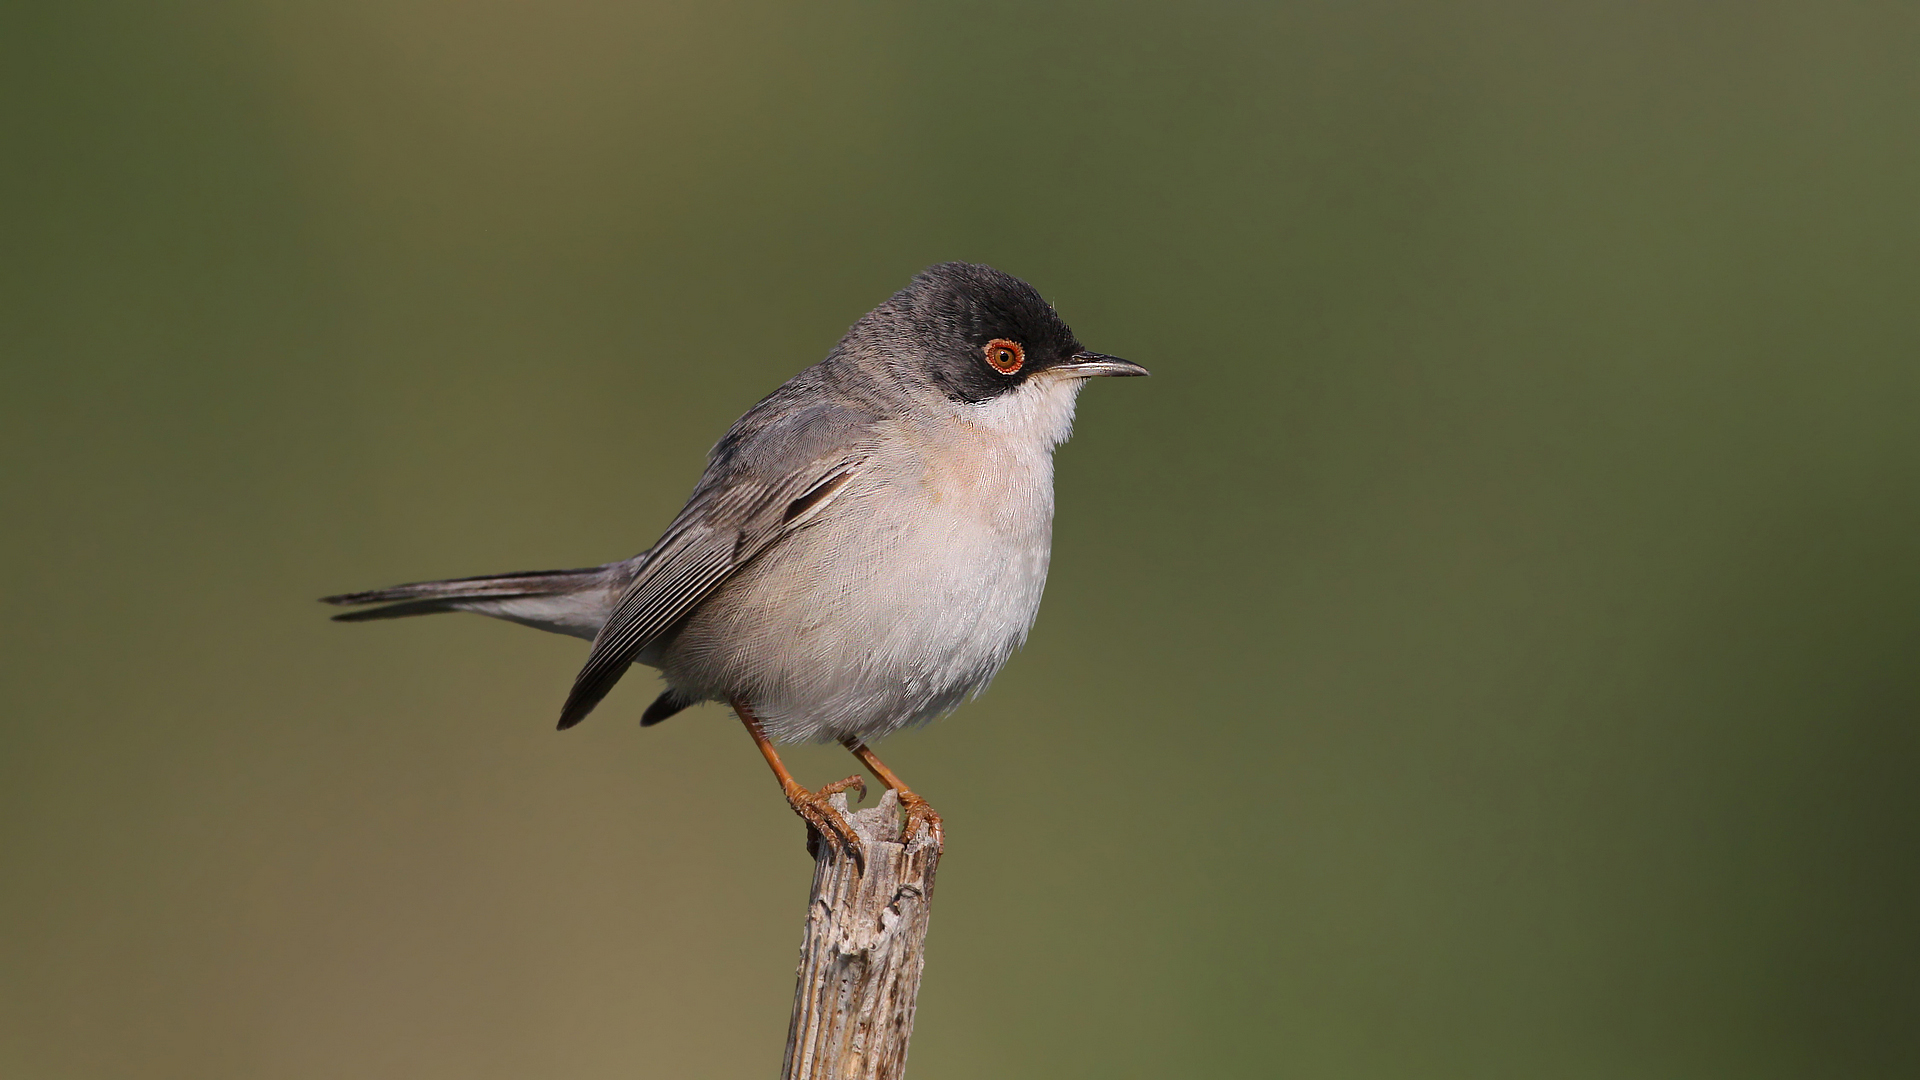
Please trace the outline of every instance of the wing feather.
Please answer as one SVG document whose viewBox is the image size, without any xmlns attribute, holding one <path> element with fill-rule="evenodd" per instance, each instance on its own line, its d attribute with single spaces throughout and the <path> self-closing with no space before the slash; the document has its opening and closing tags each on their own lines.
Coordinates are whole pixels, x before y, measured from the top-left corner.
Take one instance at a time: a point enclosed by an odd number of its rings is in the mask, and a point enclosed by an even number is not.
<svg viewBox="0 0 1920 1080">
<path fill-rule="evenodd" d="M 679 623 L 734 572 L 786 536 L 815 519 L 854 475 L 866 455 L 858 449 L 813 462 L 771 483 L 734 475 L 721 482 L 704 482 L 651 553 L 597 636 L 564 706 L 557 726 L 564 730 L 580 722 L 607 695 L 644 649 Z"/>
</svg>

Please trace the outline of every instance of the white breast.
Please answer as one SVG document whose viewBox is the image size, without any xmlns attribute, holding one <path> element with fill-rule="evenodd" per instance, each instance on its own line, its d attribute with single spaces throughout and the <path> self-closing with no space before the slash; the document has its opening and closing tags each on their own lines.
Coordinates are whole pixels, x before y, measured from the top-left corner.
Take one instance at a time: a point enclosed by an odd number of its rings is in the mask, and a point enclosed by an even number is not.
<svg viewBox="0 0 1920 1080">
<path fill-rule="evenodd" d="M 873 736 L 938 717 L 983 688 L 1025 638 L 1039 607 L 1050 555 L 1053 501 L 1052 449 L 1069 434 L 1080 379 L 1034 379 L 1020 390 L 981 405 L 959 405 L 936 421 L 894 424 L 880 431 L 877 451 L 825 514 L 736 575 L 690 619 L 660 665 L 671 683 L 692 697 L 744 697 L 753 703 L 771 735 L 782 741 Z"/>
</svg>

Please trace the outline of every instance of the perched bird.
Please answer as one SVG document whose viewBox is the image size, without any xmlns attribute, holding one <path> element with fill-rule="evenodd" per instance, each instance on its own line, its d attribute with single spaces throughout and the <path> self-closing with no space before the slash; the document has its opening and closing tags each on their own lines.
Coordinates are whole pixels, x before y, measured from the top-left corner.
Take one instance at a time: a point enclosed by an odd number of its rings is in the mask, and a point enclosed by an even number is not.
<svg viewBox="0 0 1920 1080">
<path fill-rule="evenodd" d="M 335 616 L 344 622 L 450 611 L 474 612 L 593 641 L 560 714 L 561 730 L 579 723 L 635 663 L 659 669 L 668 688 L 641 715 L 644 727 L 709 699 L 730 704 L 772 767 L 794 812 L 860 859 L 859 840 L 826 796 L 865 784 L 856 776 L 812 792 L 793 779 L 773 747 L 776 742 L 839 740 L 899 797 L 907 816 L 940 837 L 939 816 L 872 754 L 868 741 L 942 715 L 985 687 L 1027 635 L 1037 612 L 1050 559 L 1054 448 L 1069 437 L 1077 396 L 1089 377 L 1147 375 L 1139 364 L 1087 350 L 1033 286 L 987 266 L 955 262 L 933 266 L 854 325 L 825 359 L 797 375 L 745 413 L 711 451 L 706 470 L 685 506 L 655 545 L 635 557 L 594 567 L 426 582 L 327 597 L 329 604 L 385 606 Z"/>
</svg>

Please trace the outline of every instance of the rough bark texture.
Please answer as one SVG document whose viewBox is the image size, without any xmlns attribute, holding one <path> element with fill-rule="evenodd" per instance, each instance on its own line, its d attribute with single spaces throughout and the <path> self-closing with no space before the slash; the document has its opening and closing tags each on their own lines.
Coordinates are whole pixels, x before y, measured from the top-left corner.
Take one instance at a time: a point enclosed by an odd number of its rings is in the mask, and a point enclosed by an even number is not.
<svg viewBox="0 0 1920 1080">
<path fill-rule="evenodd" d="M 867 866 L 862 875 L 851 860 L 815 838 L 812 847 L 816 862 L 783 1070 L 785 1080 L 895 1080 L 903 1076 L 923 963 L 938 847 L 922 828 L 902 842 L 898 799 L 888 790 L 874 808 L 848 814 L 844 794 L 830 798 L 865 842 Z"/>
</svg>

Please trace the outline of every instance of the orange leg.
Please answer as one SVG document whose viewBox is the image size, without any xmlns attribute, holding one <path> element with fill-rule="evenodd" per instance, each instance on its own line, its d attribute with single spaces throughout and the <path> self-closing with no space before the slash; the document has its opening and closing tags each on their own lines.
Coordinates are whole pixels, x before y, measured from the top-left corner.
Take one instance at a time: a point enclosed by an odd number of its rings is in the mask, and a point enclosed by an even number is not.
<svg viewBox="0 0 1920 1080">
<path fill-rule="evenodd" d="M 760 724 L 743 701 L 734 699 L 730 703 L 774 772 L 792 809 L 808 823 L 814 833 L 839 846 L 851 856 L 860 870 L 864 871 L 865 852 L 857 835 L 841 814 L 828 803 L 828 795 L 855 789 L 864 800 L 866 790 L 864 781 L 857 775 L 829 784 L 816 792 L 801 786 L 786 768 Z"/>
<path fill-rule="evenodd" d="M 913 832 L 915 822 L 928 828 L 936 850 L 944 849 L 942 820 L 926 800 L 911 790 L 859 739 L 851 738 L 842 742 L 888 789 L 894 791 L 906 815 L 908 836 Z"/>
</svg>

